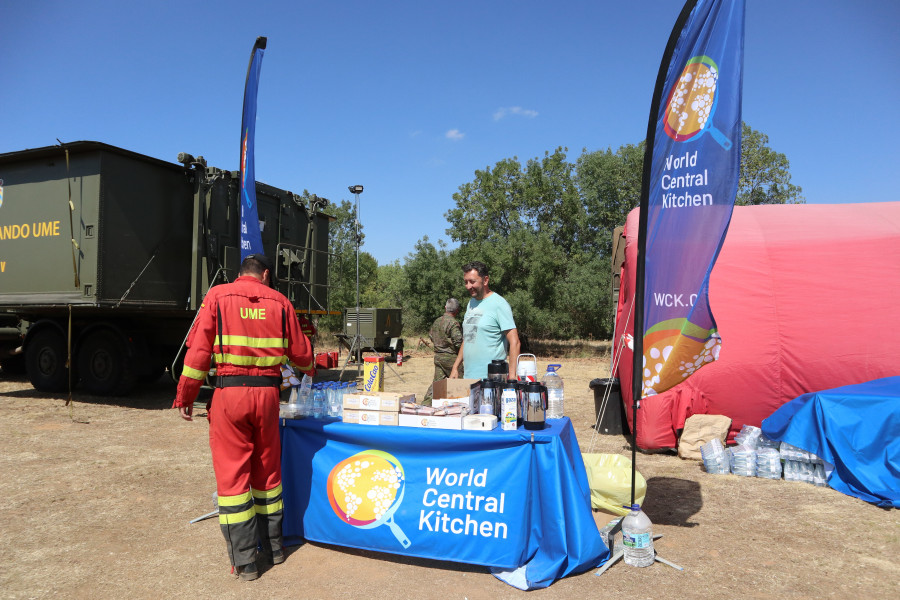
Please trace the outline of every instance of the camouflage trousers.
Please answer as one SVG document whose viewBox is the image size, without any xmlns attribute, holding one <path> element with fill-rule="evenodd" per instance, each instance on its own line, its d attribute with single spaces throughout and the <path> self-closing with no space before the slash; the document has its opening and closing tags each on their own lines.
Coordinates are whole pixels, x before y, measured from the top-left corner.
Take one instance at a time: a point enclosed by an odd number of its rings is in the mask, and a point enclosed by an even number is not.
<svg viewBox="0 0 900 600">
<path fill-rule="evenodd" d="M 457 355 L 442 353 L 436 353 L 434 360 L 435 369 L 433 381 L 435 382 L 449 377 L 457 357 Z M 428 406 L 432 406 L 433 390 L 433 382 L 428 389 L 422 404 Z M 463 365 L 461 364 L 458 371 L 459 376 L 463 378 Z"/>
</svg>

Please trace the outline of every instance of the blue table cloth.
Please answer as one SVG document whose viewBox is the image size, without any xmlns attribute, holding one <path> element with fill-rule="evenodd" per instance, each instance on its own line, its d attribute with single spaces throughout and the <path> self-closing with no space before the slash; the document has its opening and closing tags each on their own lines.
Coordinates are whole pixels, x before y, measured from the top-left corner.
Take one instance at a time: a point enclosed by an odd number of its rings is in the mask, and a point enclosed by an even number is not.
<svg viewBox="0 0 900 600">
<path fill-rule="evenodd" d="M 818 456 L 835 466 L 826 484 L 834 489 L 882 507 L 900 508 L 900 377 L 888 377 L 864 383 L 805 394 L 782 406 L 762 423 L 762 432 L 771 439 L 788 443 Z"/>
<path fill-rule="evenodd" d="M 497 577 L 523 590 L 547 587 L 556 579 L 602 565 L 610 557 L 592 517 L 589 485 L 575 434 L 568 418 L 549 420 L 545 430 L 533 432 L 526 430 L 461 431 L 347 424 L 332 420 L 283 420 L 281 430 L 285 544 L 292 545 L 306 540 L 391 553 L 489 566 Z"/>
</svg>

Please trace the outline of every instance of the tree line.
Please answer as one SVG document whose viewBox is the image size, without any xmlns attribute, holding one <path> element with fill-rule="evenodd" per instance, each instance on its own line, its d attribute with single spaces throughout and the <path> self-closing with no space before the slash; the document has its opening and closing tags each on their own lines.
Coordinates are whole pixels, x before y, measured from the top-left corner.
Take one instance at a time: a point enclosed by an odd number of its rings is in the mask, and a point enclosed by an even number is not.
<svg viewBox="0 0 900 600">
<path fill-rule="evenodd" d="M 402 307 L 405 335 L 427 331 L 432 321 L 442 313 L 445 299 L 456 296 L 465 308 L 468 298 L 462 283 L 461 265 L 479 259 L 490 267 L 491 287 L 510 302 L 520 332 L 532 338 L 568 339 L 581 338 L 608 339 L 612 334 L 615 305 L 611 285 L 612 232 L 624 223 L 628 213 L 639 204 L 645 144 L 641 142 L 597 151 L 583 150 L 573 163 L 568 157 L 568 149 L 560 147 L 522 163 L 517 157 L 507 158 L 474 173 L 473 181 L 462 184 L 452 198 L 454 206 L 445 213 L 450 239 L 458 245 L 451 250 L 442 239 L 434 243 L 425 235 L 404 258 L 382 266 L 362 248 L 359 254 L 359 285 L 360 307 Z M 742 128 L 742 153 L 736 205 L 803 203 L 802 189 L 791 182 L 788 157 L 770 148 L 768 137 L 743 123 Z M 356 218 L 352 202 L 343 200 L 329 210 L 336 218 L 329 233 L 330 251 L 338 257 L 330 262 L 331 308 L 356 307 Z M 320 321 L 320 330 L 340 332 L 343 319 L 330 317 Z M 364 235 L 360 226 L 360 244 L 364 246 Z"/>
</svg>

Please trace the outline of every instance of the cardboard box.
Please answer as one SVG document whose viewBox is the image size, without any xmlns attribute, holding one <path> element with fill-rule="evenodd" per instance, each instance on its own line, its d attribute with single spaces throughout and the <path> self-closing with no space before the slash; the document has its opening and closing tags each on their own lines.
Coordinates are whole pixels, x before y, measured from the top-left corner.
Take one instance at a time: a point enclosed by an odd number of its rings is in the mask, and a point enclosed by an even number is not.
<svg viewBox="0 0 900 600">
<path fill-rule="evenodd" d="M 443 408 L 449 406 L 454 406 L 459 405 L 468 408 L 470 407 L 470 396 L 464 396 L 457 398 L 433 398 L 432 403 L 432 408 Z"/>
<path fill-rule="evenodd" d="M 366 410 L 392 412 L 396 413 L 400 411 L 400 402 L 415 402 L 415 394 L 410 392 L 406 393 L 382 392 L 364 392 L 355 394 L 348 394 L 343 397 L 343 408 L 353 410 Z"/>
<path fill-rule="evenodd" d="M 425 415 L 399 414 L 399 425 L 409 427 L 458 430 L 462 430 L 462 415 L 436 417 Z"/>
<path fill-rule="evenodd" d="M 364 362 L 363 391 L 368 392 L 376 391 L 380 392 L 383 391 L 383 381 L 384 357 L 365 357 Z"/>
<path fill-rule="evenodd" d="M 344 410 L 343 415 L 343 422 L 348 423 L 368 425 L 395 426 L 399 425 L 398 418 L 399 414 L 395 412 L 389 412 L 362 410 Z"/>
<path fill-rule="evenodd" d="M 443 379 L 433 383 L 433 395 L 432 406 L 438 408 L 452 404 L 460 404 L 466 407 L 470 414 L 477 412 L 481 397 L 481 380 L 475 379 Z"/>
</svg>

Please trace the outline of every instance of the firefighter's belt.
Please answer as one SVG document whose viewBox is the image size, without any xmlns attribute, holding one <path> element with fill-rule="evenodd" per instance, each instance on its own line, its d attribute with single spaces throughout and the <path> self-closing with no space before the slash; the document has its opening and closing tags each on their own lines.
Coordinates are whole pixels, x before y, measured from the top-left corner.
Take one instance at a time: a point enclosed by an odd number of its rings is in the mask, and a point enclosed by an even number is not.
<svg viewBox="0 0 900 600">
<path fill-rule="evenodd" d="M 217 376 L 215 379 L 215 388 L 238 387 L 280 387 L 283 378 L 279 376 Z"/>
</svg>

